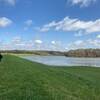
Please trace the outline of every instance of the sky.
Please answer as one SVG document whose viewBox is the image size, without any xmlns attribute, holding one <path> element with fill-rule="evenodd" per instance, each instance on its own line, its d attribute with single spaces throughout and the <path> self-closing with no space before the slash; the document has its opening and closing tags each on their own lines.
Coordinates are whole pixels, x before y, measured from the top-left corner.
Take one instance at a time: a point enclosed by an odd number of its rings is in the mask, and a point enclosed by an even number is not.
<svg viewBox="0 0 100 100">
<path fill-rule="evenodd" d="M 100 0 L 0 0 L 0 50 L 49 50 L 64 51 L 72 49 L 89 48 L 100 48 Z"/>
</svg>

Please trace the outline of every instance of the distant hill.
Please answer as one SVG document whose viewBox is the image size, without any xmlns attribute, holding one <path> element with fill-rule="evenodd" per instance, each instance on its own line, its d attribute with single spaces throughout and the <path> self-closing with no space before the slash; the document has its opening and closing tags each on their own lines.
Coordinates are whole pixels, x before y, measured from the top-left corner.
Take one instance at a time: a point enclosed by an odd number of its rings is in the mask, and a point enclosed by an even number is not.
<svg viewBox="0 0 100 100">
<path fill-rule="evenodd" d="M 31 54 L 44 56 L 49 55 L 60 56 L 73 57 L 100 57 L 100 49 L 78 49 L 74 50 L 70 50 L 65 52 L 55 51 L 38 51 L 32 50 L 34 51 L 20 50 L 12 50 L 0 51 L 2 53 L 8 53 L 21 54 Z"/>
<path fill-rule="evenodd" d="M 31 51 L 23 50 L 2 50 L 4 51 L 0 51 L 2 53 L 8 53 L 21 54 L 31 54 L 44 56 L 49 55 L 62 56 L 64 56 L 64 52 L 56 51 L 43 51 L 35 50 L 37 51 L 33 50 Z"/>
</svg>

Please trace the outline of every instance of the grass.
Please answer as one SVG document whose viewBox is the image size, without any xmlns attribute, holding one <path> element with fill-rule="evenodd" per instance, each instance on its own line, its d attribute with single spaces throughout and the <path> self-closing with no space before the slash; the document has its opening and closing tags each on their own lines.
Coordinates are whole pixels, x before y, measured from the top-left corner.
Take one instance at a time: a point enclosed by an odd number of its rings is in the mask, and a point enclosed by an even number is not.
<svg viewBox="0 0 100 100">
<path fill-rule="evenodd" d="M 29 61 L 26 60 L 15 56 L 8 55 L 4 55 L 2 62 L 0 64 L 0 100 L 100 100 L 100 68 L 86 67 L 62 67 L 60 68 L 56 67 L 52 67 L 44 65 Z"/>
</svg>

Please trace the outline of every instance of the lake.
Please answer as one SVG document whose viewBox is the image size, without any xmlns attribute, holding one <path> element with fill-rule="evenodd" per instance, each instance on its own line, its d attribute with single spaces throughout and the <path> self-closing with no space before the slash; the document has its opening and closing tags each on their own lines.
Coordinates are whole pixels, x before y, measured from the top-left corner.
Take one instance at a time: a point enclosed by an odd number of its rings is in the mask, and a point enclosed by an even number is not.
<svg viewBox="0 0 100 100">
<path fill-rule="evenodd" d="M 48 65 L 59 66 L 91 66 L 100 67 L 100 58 L 78 58 L 72 57 L 58 56 L 22 56 L 22 58 L 32 61 L 44 64 Z"/>
</svg>

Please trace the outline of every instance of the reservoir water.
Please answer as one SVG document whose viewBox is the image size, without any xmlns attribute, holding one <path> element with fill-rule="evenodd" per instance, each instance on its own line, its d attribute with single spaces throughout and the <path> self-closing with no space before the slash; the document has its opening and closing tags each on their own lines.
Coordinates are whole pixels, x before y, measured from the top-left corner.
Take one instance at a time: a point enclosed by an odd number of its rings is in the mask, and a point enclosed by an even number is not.
<svg viewBox="0 0 100 100">
<path fill-rule="evenodd" d="M 59 66 L 91 66 L 100 67 L 100 58 L 78 58 L 72 57 L 58 56 L 25 56 L 21 57 L 24 58 L 28 60 L 40 63 L 48 65 Z"/>
</svg>

